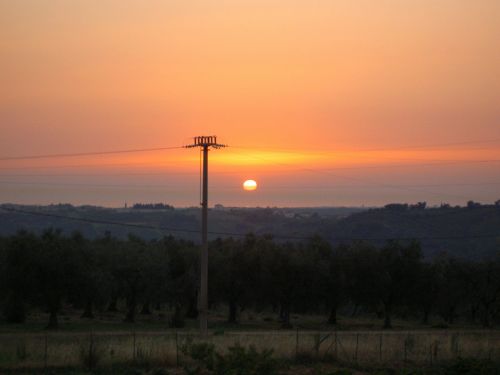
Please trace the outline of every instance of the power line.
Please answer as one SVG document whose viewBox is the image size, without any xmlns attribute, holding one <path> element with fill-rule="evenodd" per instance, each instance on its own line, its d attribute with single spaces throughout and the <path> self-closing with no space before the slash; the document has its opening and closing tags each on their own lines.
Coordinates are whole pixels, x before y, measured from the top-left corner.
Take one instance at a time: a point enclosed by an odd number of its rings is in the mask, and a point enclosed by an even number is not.
<svg viewBox="0 0 500 375">
<path fill-rule="evenodd" d="M 173 186 L 157 184 L 146 184 L 142 185 L 132 184 L 104 184 L 82 183 L 63 183 L 53 182 L 31 181 L 0 181 L 0 184 L 13 185 L 35 185 L 63 187 L 80 187 L 113 188 L 123 188 L 138 189 L 147 188 L 170 189 L 174 188 L 177 189 L 185 190 L 185 188 L 181 186 Z M 363 185 L 349 184 L 340 185 L 338 184 L 333 184 L 328 186 L 322 185 L 315 186 L 309 185 L 304 186 L 298 185 L 261 185 L 263 189 L 310 189 L 327 190 L 339 188 L 345 188 L 362 187 L 370 188 L 373 186 L 368 184 Z M 480 186 L 493 186 L 500 185 L 500 182 L 480 182 L 476 183 L 452 183 L 430 184 L 403 184 L 393 185 L 401 188 L 408 187 L 418 188 L 437 187 L 449 187 Z M 212 185 L 209 187 L 219 190 L 241 190 L 241 185 L 222 186 Z"/>
<path fill-rule="evenodd" d="M 55 214 L 44 212 L 31 211 L 18 209 L 10 207 L 0 207 L 0 209 L 10 212 L 31 215 L 36 216 L 56 218 L 59 219 L 76 221 L 94 224 L 101 224 L 122 226 L 135 228 L 146 229 L 151 229 L 168 231 L 173 232 L 199 233 L 199 230 L 184 229 L 176 228 L 172 228 L 159 226 L 157 227 L 149 225 L 129 223 L 110 221 L 109 220 L 93 219 L 81 217 L 74 217 L 63 215 Z"/>
<path fill-rule="evenodd" d="M 440 193 L 428 191 L 423 191 L 417 188 L 411 187 L 403 187 L 391 184 L 382 184 L 370 181 L 365 179 L 342 175 L 337 174 L 333 174 L 328 171 L 323 170 L 319 169 L 307 168 L 295 168 L 295 170 L 301 170 L 307 172 L 320 174 L 324 175 L 328 175 L 339 178 L 353 181 L 357 181 L 370 184 L 377 187 L 396 190 L 416 191 L 420 193 L 432 194 L 436 196 L 442 197 L 443 195 L 455 198 L 463 199 L 467 200 L 471 197 L 467 197 L 459 195 L 446 193 Z M 293 165 L 285 163 L 278 162 L 265 158 L 253 155 L 252 158 L 262 160 L 267 162 L 273 164 L 281 166 L 293 167 Z"/>
<path fill-rule="evenodd" d="M 31 177 L 44 176 L 113 176 L 140 175 L 188 175 L 197 174 L 200 172 L 173 172 L 169 171 L 161 172 L 131 172 L 109 173 L 45 173 L 2 173 L 3 170 L 34 169 L 72 168 L 77 167 L 123 166 L 149 165 L 154 166 L 148 163 L 124 163 L 122 164 L 108 164 L 100 165 L 96 164 L 88 165 L 75 165 L 44 167 L 22 167 L 4 168 L 0 167 L 0 176 L 7 177 L 22 177 L 27 176 Z M 398 168 L 421 167 L 428 167 L 448 165 L 476 164 L 499 163 L 500 159 L 487 159 L 483 160 L 455 160 L 439 161 L 433 162 L 432 160 L 426 163 L 393 164 L 383 165 L 375 165 L 344 167 L 320 168 L 313 169 L 316 171 L 325 172 L 339 170 L 354 170 L 375 169 Z M 242 171 L 215 171 L 212 173 L 221 174 L 240 174 Z M 284 171 L 296 170 L 297 168 L 290 164 L 284 164 L 282 166 L 293 167 Z M 251 158 L 258 158 L 255 156 L 248 156 Z M 262 160 L 269 160 L 265 159 L 258 157 Z"/>
<path fill-rule="evenodd" d="M 410 146 L 404 146 L 392 148 L 379 148 L 355 150 L 358 151 L 379 151 L 396 150 L 411 149 L 432 148 L 436 148 L 450 146 L 456 146 L 472 144 L 493 143 L 500 142 L 500 138 L 495 139 L 477 140 L 469 141 L 449 142 L 445 143 L 435 144 L 420 145 Z"/>
<path fill-rule="evenodd" d="M 139 166 L 162 167 L 168 166 L 170 165 L 148 162 L 139 162 L 133 163 L 127 162 L 129 163 L 108 163 L 76 164 L 39 165 L 35 166 L 0 166 L 0 171 L 7 170 L 20 170 L 43 169 L 54 169 L 96 167 L 132 167 Z M 460 163 L 491 162 L 500 161 L 500 159 L 488 160 L 479 160 L 447 159 L 426 159 L 404 158 L 382 158 L 378 157 L 377 160 L 382 159 L 391 161 L 408 162 L 425 162 L 426 164 L 422 164 L 380 165 L 381 168 L 390 167 L 394 166 L 395 167 L 411 165 L 427 165 L 428 163 L 439 165 L 438 163 Z M 362 166 L 352 168 L 365 168 Z M 367 165 L 366 168 L 372 167 Z M 380 166 L 374 166 L 373 167 L 377 168 Z"/>
<path fill-rule="evenodd" d="M 181 147 L 158 147 L 156 148 L 130 149 L 122 150 L 104 151 L 88 152 L 72 153 L 50 154 L 31 155 L 25 156 L 14 156 L 0 157 L 0 161 L 20 160 L 39 159 L 51 158 L 74 157 L 84 156 L 105 155 L 116 154 L 129 153 L 133 153 L 148 152 L 170 150 L 183 148 Z"/>
<path fill-rule="evenodd" d="M 193 233 L 199 233 L 199 230 L 184 229 L 161 226 L 156 226 L 141 224 L 118 222 L 106 220 L 94 219 L 79 217 L 74 217 L 43 212 L 31 211 L 2 206 L 0 209 L 5 211 L 36 216 L 48 217 L 66 220 L 76 221 L 94 224 L 99 224 L 112 225 L 144 229 L 160 230 L 170 232 Z M 421 241 L 428 240 L 460 240 L 471 239 L 494 238 L 500 237 L 500 234 L 474 235 L 446 236 L 431 236 L 399 237 L 344 237 L 330 238 L 334 241 L 344 241 L 348 242 L 361 241 L 386 241 L 395 240 L 406 241 L 417 240 Z M 303 236 L 291 236 L 275 235 L 271 234 L 272 238 L 287 240 L 310 240 L 312 235 L 307 237 Z M 226 236 L 245 237 L 250 233 L 223 232 L 213 231 L 208 231 L 208 234 Z"/>
<path fill-rule="evenodd" d="M 442 143 L 429 144 L 419 145 L 410 145 L 397 147 L 356 149 L 352 150 L 338 150 L 338 152 L 367 152 L 386 151 L 399 150 L 414 149 L 433 148 L 437 148 L 449 146 L 456 146 L 472 144 L 493 143 L 500 142 L 500 138 L 492 139 L 478 140 L 466 141 L 462 141 Z M 296 151 L 304 151 L 304 148 L 288 148 L 269 146 L 231 146 L 232 148 L 249 149 L 271 150 Z M 331 148 L 327 149 L 321 149 L 315 148 L 308 151 L 329 151 L 334 152 Z"/>
<path fill-rule="evenodd" d="M 45 182 L 23 181 L 0 181 L 0 184 L 11 185 L 39 185 L 44 186 L 67 187 L 85 187 L 108 188 L 118 188 L 133 189 L 152 188 L 165 189 L 186 190 L 186 188 L 181 186 L 155 185 L 151 185 L 121 184 L 103 184 L 81 183 L 63 183 Z"/>
<path fill-rule="evenodd" d="M 395 164 L 386 165 L 382 165 L 350 167 L 337 167 L 333 168 L 317 169 L 326 171 L 333 170 L 341 170 L 364 169 L 373 169 L 396 168 L 423 167 L 433 166 L 454 165 L 468 164 L 485 163 L 495 163 L 500 162 L 500 159 L 490 159 L 488 160 L 452 160 L 439 162 L 417 163 L 401 164 L 393 165 Z"/>
<path fill-rule="evenodd" d="M 164 172 L 134 172 L 112 173 L 46 173 L 42 173 L 30 174 L 26 173 L 6 174 L 0 174 L 0 176 L 5 177 L 95 177 L 130 176 L 161 176 L 166 177 L 170 175 L 198 175 L 198 172 L 172 172 L 166 171 Z M 242 172 L 215 172 L 213 173 L 235 174 Z"/>
<path fill-rule="evenodd" d="M 110 167 L 140 167 L 144 166 L 155 167 L 164 167 L 172 165 L 170 164 L 146 162 L 138 162 L 136 163 L 108 163 L 76 164 L 41 165 L 33 166 L 11 166 L 7 167 L 1 166 L 0 171 L 7 170 L 23 170 L 56 169 L 77 168 Z"/>
<path fill-rule="evenodd" d="M 16 156 L 10 156 L 0 157 L 0 161 L 17 160 L 40 159 L 51 158 L 72 157 L 115 154 L 148 152 L 170 150 L 184 148 L 180 146 L 176 146 L 172 147 L 165 147 L 149 148 L 103 151 L 82 152 L 76 153 L 45 154 Z M 471 144 L 492 143 L 500 142 L 500 139 L 489 139 L 485 140 L 465 141 L 422 145 L 406 146 L 387 148 L 358 149 L 344 152 L 357 152 L 380 151 L 400 150 L 405 149 L 436 148 L 439 147 Z M 298 148 L 283 148 L 271 147 L 267 148 L 259 146 L 232 146 L 232 148 L 249 149 L 262 149 L 303 151 L 306 149 Z M 311 151 L 316 151 L 319 149 L 317 148 Z M 330 149 L 322 151 L 331 151 Z"/>
</svg>

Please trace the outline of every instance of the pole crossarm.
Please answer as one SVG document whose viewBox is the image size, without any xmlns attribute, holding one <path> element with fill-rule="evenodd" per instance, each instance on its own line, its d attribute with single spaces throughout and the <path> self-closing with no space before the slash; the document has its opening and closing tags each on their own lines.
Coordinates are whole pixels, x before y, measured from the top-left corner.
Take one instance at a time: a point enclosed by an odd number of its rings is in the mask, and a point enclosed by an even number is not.
<svg viewBox="0 0 500 375">
<path fill-rule="evenodd" d="M 203 147 L 211 147 L 217 149 L 221 148 L 228 147 L 227 145 L 217 143 L 217 137 L 215 136 L 198 136 L 193 138 L 193 143 L 188 145 L 182 146 L 186 148 Z"/>
</svg>

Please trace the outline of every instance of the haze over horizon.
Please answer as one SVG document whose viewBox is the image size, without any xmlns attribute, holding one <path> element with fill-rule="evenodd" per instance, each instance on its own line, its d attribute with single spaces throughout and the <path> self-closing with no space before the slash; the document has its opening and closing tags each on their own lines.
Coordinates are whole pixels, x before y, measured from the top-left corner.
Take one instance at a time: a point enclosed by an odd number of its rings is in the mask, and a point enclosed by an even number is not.
<svg viewBox="0 0 500 375">
<path fill-rule="evenodd" d="M 469 200 L 490 204 L 500 198 L 500 1 L 489 0 L 351 1 L 258 0 L 220 1 L 138 1 L 134 0 L 72 1 L 0 0 L 0 203 L 71 203 L 119 207 L 138 202 L 162 202 L 180 206 L 199 205 L 199 156 L 197 150 L 175 149 L 161 151 L 15 160 L 8 157 L 184 146 L 195 136 L 216 134 L 229 148 L 210 152 L 210 204 L 233 206 L 379 206 L 393 202 L 416 202 L 464 204 Z M 241 185 L 247 178 L 257 180 L 258 189 L 244 192 Z"/>
</svg>

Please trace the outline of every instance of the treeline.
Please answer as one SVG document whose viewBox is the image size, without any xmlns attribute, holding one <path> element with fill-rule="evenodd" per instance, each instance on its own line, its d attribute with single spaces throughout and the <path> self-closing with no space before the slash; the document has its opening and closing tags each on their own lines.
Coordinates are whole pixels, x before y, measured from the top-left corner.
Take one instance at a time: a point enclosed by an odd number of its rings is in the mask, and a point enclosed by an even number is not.
<svg viewBox="0 0 500 375">
<path fill-rule="evenodd" d="M 379 314 L 385 328 L 391 327 L 392 317 L 417 318 L 428 324 L 430 316 L 439 316 L 448 324 L 453 324 L 458 317 L 490 327 L 500 319 L 500 259 L 476 262 L 458 260 L 442 255 L 429 262 L 423 261 L 419 242 L 390 242 L 379 248 L 365 241 L 333 247 L 319 236 L 301 243 L 277 243 L 271 237 L 248 234 L 244 239 L 225 238 L 212 241 L 209 247 L 209 300 L 211 307 L 228 306 L 228 322 L 237 323 L 241 310 L 274 311 L 281 320 L 283 327 L 290 327 L 290 313 L 322 313 L 330 324 L 336 324 L 338 310 Z M 117 311 L 119 304 L 125 304 L 124 321 L 133 322 L 137 313 L 149 314 L 152 309 L 168 307 L 172 312 L 169 324 L 173 327 L 182 327 L 186 318 L 196 318 L 199 269 L 199 246 L 170 236 L 149 242 L 131 235 L 127 240 L 119 240 L 109 235 L 91 241 L 77 233 L 68 237 L 55 230 L 49 230 L 38 236 L 26 231 L 12 236 L 0 238 L 0 301 L 5 319 L 10 322 L 24 322 L 30 309 L 38 308 L 49 312 L 49 328 L 57 328 L 59 312 L 66 304 L 81 309 L 83 318 L 93 318 L 95 310 Z"/>
<path fill-rule="evenodd" d="M 168 204 L 160 203 L 146 203 L 148 204 L 140 203 L 136 203 L 131 207 L 134 209 L 155 209 L 164 210 L 166 209 L 171 210 L 175 210 L 174 206 Z"/>
<path fill-rule="evenodd" d="M 416 204 L 398 203 L 391 203 L 384 206 L 384 209 L 397 211 L 416 210 L 423 210 L 427 208 L 427 202 L 417 202 Z M 492 205 L 486 205 L 470 200 L 467 202 L 465 207 L 469 209 L 474 208 L 487 207 Z M 441 203 L 438 209 L 449 209 L 453 207 L 449 204 L 445 203 Z M 500 207 L 500 200 L 496 200 L 494 203 L 494 207 Z M 463 208 L 459 205 L 457 205 L 453 208 L 458 209 Z"/>
</svg>

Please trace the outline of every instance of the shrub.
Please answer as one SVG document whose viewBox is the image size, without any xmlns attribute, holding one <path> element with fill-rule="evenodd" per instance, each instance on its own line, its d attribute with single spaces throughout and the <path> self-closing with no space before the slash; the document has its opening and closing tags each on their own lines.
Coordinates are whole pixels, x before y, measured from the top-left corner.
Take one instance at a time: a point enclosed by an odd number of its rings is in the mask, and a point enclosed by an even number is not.
<svg viewBox="0 0 500 375">
<path fill-rule="evenodd" d="M 310 352 L 306 351 L 300 351 L 296 353 L 295 359 L 294 363 L 301 365 L 309 365 L 315 362 L 317 358 L 317 357 Z"/>
<path fill-rule="evenodd" d="M 19 361 L 23 361 L 26 360 L 28 356 L 26 350 L 26 346 L 24 342 L 22 342 L 16 346 L 16 357 Z"/>
<path fill-rule="evenodd" d="M 95 369 L 102 358 L 102 352 L 97 349 L 96 345 L 92 344 L 90 346 L 82 345 L 80 348 L 80 361 L 83 367 L 90 370 Z"/>
<path fill-rule="evenodd" d="M 226 354 L 216 353 L 214 344 L 204 343 L 193 344 L 192 342 L 188 342 L 181 347 L 181 351 L 196 362 L 196 366 L 192 368 L 188 366 L 183 367 L 186 373 L 190 375 L 212 373 L 219 375 L 277 375 L 278 366 L 278 362 L 274 359 L 272 350 L 266 350 L 258 351 L 252 346 L 247 349 L 238 345 L 229 348 Z"/>
<path fill-rule="evenodd" d="M 150 353 L 149 353 L 141 346 L 137 345 L 135 349 L 135 356 L 133 361 L 134 365 L 144 368 L 149 368 L 152 364 Z"/>
<path fill-rule="evenodd" d="M 153 369 L 150 373 L 152 375 L 170 375 L 169 371 L 163 368 L 155 368 L 157 369 Z"/>
<path fill-rule="evenodd" d="M 228 353 L 224 355 L 216 353 L 215 370 L 216 375 L 274 375 L 278 373 L 278 362 L 272 357 L 273 351 L 264 349 L 260 352 L 253 346 L 251 346 L 247 349 L 241 346 L 237 345 L 228 349 Z"/>
<path fill-rule="evenodd" d="M 338 370 L 328 373 L 328 375 L 351 375 L 353 374 L 352 371 L 345 369 L 342 369 Z"/>
<path fill-rule="evenodd" d="M 215 347 L 213 344 L 205 343 L 199 343 L 195 344 L 189 341 L 181 347 L 181 352 L 189 357 L 195 361 L 195 367 L 193 368 L 186 364 L 184 367 L 185 372 L 189 375 L 193 375 L 202 374 L 209 370 L 213 370 L 214 366 L 215 354 Z"/>
<path fill-rule="evenodd" d="M 211 371 L 214 367 L 215 351 L 215 347 L 213 344 L 203 343 L 193 344 L 190 346 L 189 353 L 190 357 L 199 363 L 204 364 L 207 369 Z"/>
<path fill-rule="evenodd" d="M 494 363 L 490 361 L 475 359 L 469 358 L 471 359 L 459 359 L 454 363 L 447 368 L 444 373 L 447 375 L 471 375 L 475 374 L 486 375 L 495 375 L 500 373 L 500 365 Z"/>
</svg>

